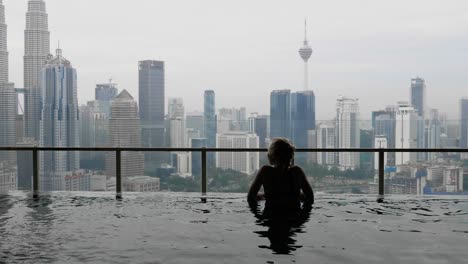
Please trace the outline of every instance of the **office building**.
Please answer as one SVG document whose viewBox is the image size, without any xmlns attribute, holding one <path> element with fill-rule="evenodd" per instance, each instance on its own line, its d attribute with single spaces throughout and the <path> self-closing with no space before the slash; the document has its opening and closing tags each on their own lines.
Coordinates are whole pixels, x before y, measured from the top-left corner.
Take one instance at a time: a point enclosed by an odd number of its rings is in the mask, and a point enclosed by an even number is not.
<svg viewBox="0 0 468 264">
<path fill-rule="evenodd" d="M 111 82 L 113 81 L 111 80 L 110 79 L 109 83 L 99 84 L 96 85 L 95 92 L 95 100 L 100 101 L 105 101 L 109 102 L 113 100 L 118 94 L 118 91 L 117 84 Z"/>
<path fill-rule="evenodd" d="M 41 118 L 40 123 L 40 145 L 46 147 L 79 147 L 79 114 L 77 92 L 77 75 L 76 71 L 68 60 L 63 57 L 61 49 L 57 49 L 56 56 L 47 62 L 43 71 L 42 80 L 42 95 L 43 101 Z M 41 153 L 41 168 L 43 175 L 40 180 L 41 190 L 46 191 L 61 190 L 62 180 L 61 174 L 79 169 L 79 152 L 75 151 L 50 151 Z"/>
<path fill-rule="evenodd" d="M 426 97 L 426 89 L 425 80 L 421 78 L 418 77 L 411 80 L 411 104 L 414 108 L 416 113 L 420 116 L 425 117 Z"/>
<path fill-rule="evenodd" d="M 164 120 L 165 110 L 165 66 L 163 61 L 146 60 L 139 62 L 139 113 L 141 120 L 141 138 L 143 147 L 161 147 L 165 146 L 165 124 Z M 151 159 L 154 155 L 148 153 L 147 158 Z"/>
<path fill-rule="evenodd" d="M 270 99 L 270 139 L 281 137 L 291 139 L 291 108 L 290 104 L 291 100 L 291 94 L 290 90 L 276 90 L 271 92 Z"/>
<path fill-rule="evenodd" d="M 255 113 L 253 113 L 251 117 L 250 116 L 248 120 L 249 124 L 249 133 L 253 133 L 257 135 L 259 138 L 259 147 L 262 148 L 266 148 L 266 139 L 268 136 L 268 117 L 264 115 L 259 115 Z"/>
<path fill-rule="evenodd" d="M 345 97 L 340 97 L 336 103 L 336 111 L 337 115 L 336 118 L 337 140 L 337 147 L 342 149 L 351 148 L 360 148 L 360 138 L 359 115 L 359 108 L 358 99 L 347 98 Z M 339 166 L 341 170 L 346 170 L 358 168 L 360 165 L 360 153 L 341 152 L 339 155 Z"/>
<path fill-rule="evenodd" d="M 42 0 L 28 0 L 28 10 L 26 14 L 25 44 L 24 65 L 25 110 L 25 137 L 31 138 L 38 142 L 40 138 L 41 101 L 41 93 L 42 71 L 47 61 L 51 58 L 50 51 L 50 33 L 48 30 L 48 16 L 46 12 L 46 3 Z"/>
<path fill-rule="evenodd" d="M 311 91 L 302 91 L 296 92 L 291 94 L 291 104 L 292 126 L 292 140 L 296 147 L 301 148 L 306 148 L 308 144 L 307 139 L 307 131 L 315 129 L 315 94 Z"/>
<path fill-rule="evenodd" d="M 112 102 L 111 107 L 111 117 L 109 121 L 109 147 L 141 147 L 141 132 L 140 119 L 138 116 L 138 104 L 125 88 Z M 144 155 L 140 152 L 122 152 L 121 163 L 122 177 L 139 176 L 143 175 L 144 169 Z M 115 176 L 116 161 L 115 153 L 108 153 L 106 156 L 106 174 L 109 178 Z"/>
<path fill-rule="evenodd" d="M 4 146 L 13 147 L 16 145 L 16 112 L 17 103 L 15 90 L 13 84 L 9 83 L 0 83 L 0 146 Z M 0 151 L 0 162 L 7 162 L 11 164 L 16 166 L 16 156 L 15 152 Z"/>
<path fill-rule="evenodd" d="M 215 92 L 211 90 L 208 90 L 204 92 L 204 127 L 205 135 L 204 135 L 207 140 L 207 143 L 208 147 L 215 147 L 216 145 L 216 134 L 217 128 L 216 124 L 215 103 Z"/>
<path fill-rule="evenodd" d="M 3 194 L 9 191 L 18 189 L 17 188 L 17 174 L 16 167 L 10 166 L 8 164 L 0 162 L 0 194 Z"/>
<path fill-rule="evenodd" d="M 216 152 L 216 167 L 224 169 L 230 169 L 242 172 L 251 175 L 259 169 L 259 152 Z M 259 148 L 259 139 L 257 135 L 246 132 L 227 132 L 229 133 L 217 134 L 216 141 L 216 147 L 219 148 Z"/>
</svg>

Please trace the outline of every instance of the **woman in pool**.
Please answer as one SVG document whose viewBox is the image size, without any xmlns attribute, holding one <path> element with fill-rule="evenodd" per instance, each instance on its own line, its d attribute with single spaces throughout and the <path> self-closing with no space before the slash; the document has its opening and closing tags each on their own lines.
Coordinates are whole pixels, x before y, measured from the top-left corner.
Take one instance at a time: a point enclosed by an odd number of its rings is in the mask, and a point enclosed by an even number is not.
<svg viewBox="0 0 468 264">
<path fill-rule="evenodd" d="M 248 195 L 248 199 L 249 203 L 255 203 L 259 200 L 266 199 L 265 210 L 281 211 L 288 210 L 296 210 L 301 208 L 301 200 L 305 206 L 311 206 L 314 202 L 314 196 L 313 191 L 303 171 L 300 167 L 291 165 L 294 155 L 295 148 L 287 139 L 279 138 L 275 138 L 271 144 L 268 153 L 268 158 L 271 165 L 266 165 L 261 168 L 250 188 Z M 258 192 L 263 185 L 264 195 Z"/>
</svg>

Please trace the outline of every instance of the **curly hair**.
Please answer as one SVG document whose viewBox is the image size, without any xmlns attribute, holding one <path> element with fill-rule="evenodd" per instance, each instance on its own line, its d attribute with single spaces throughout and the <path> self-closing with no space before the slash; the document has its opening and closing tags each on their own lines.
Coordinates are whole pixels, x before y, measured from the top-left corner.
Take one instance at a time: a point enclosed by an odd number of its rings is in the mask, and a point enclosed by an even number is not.
<svg viewBox="0 0 468 264">
<path fill-rule="evenodd" d="M 268 158 L 270 162 L 271 165 L 285 165 L 289 166 L 294 156 L 295 146 L 288 140 L 284 138 L 276 138 L 274 139 L 273 139 L 270 145 L 268 152 Z"/>
</svg>

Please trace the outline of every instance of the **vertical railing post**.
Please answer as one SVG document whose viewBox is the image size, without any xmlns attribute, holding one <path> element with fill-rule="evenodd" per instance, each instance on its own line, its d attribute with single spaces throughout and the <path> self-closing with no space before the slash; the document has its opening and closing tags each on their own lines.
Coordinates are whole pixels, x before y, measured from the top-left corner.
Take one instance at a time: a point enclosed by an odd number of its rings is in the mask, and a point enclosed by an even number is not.
<svg viewBox="0 0 468 264">
<path fill-rule="evenodd" d="M 33 156 L 33 198 L 38 198 L 39 196 L 39 160 L 37 147 L 35 148 L 34 148 L 32 152 Z"/>
<path fill-rule="evenodd" d="M 201 190 L 202 194 L 206 194 L 207 192 L 207 152 L 205 147 L 203 147 L 201 151 L 202 161 L 202 166 L 201 185 Z"/>
<path fill-rule="evenodd" d="M 121 163 L 121 151 L 122 150 L 118 149 L 116 151 L 116 198 L 118 199 L 122 198 L 122 182 Z"/>
<path fill-rule="evenodd" d="M 378 153 L 379 159 L 379 176 L 378 180 L 379 184 L 379 195 L 382 199 L 384 195 L 384 186 L 385 166 L 385 151 L 381 150 L 380 149 Z"/>
</svg>

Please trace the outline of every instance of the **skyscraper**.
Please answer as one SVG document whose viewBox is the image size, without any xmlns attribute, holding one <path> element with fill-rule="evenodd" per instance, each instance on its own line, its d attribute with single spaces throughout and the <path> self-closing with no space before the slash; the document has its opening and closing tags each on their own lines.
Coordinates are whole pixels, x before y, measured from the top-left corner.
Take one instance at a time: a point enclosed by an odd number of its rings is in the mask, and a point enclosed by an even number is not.
<svg viewBox="0 0 468 264">
<path fill-rule="evenodd" d="M 63 57 L 61 49 L 57 49 L 56 57 L 47 62 L 43 71 L 42 80 L 42 93 L 43 103 L 40 124 L 40 145 L 47 147 L 79 147 L 79 114 L 77 92 L 77 78 L 76 71 L 72 66 L 70 62 Z M 60 190 L 64 185 L 62 177 L 63 173 L 73 171 L 79 169 L 79 153 L 74 151 L 50 151 L 41 153 L 41 168 L 43 172 L 43 176 L 40 182 L 43 191 Z"/>
<path fill-rule="evenodd" d="M 215 92 L 212 90 L 208 90 L 204 92 L 204 124 L 205 138 L 207 138 L 207 146 L 210 147 L 215 147 L 216 145 L 216 137 L 217 127 L 216 123 L 215 104 Z"/>
<path fill-rule="evenodd" d="M 41 115 L 41 79 L 43 67 L 50 58 L 50 33 L 48 30 L 48 16 L 46 12 L 46 3 L 42 0 L 28 0 L 28 10 L 26 14 L 25 44 L 24 65 L 24 86 L 26 90 L 25 95 L 25 137 L 32 138 L 38 142 L 40 137 L 40 127 L 39 122 Z"/>
<path fill-rule="evenodd" d="M 291 139 L 291 109 L 290 105 L 291 101 L 291 94 L 290 90 L 275 90 L 271 92 L 270 99 L 270 138 L 274 138 L 281 137 Z"/>
<path fill-rule="evenodd" d="M 267 116 L 254 114 L 248 119 L 249 123 L 249 132 L 252 133 L 256 134 L 259 138 L 259 147 L 262 148 L 266 148 L 266 140 L 268 132 L 268 120 Z"/>
<path fill-rule="evenodd" d="M 398 102 L 398 108 L 396 113 L 395 148 L 417 148 L 418 121 L 419 118 L 414 107 L 406 102 Z M 400 152 L 395 153 L 395 165 L 400 165 L 416 161 L 417 153 Z"/>
<path fill-rule="evenodd" d="M 313 51 L 309 45 L 308 43 L 307 36 L 307 21 L 305 21 L 305 32 L 304 30 L 305 36 L 303 44 L 303 45 L 299 50 L 299 54 L 302 59 L 303 59 L 304 63 L 304 89 L 306 92 L 309 88 L 308 81 L 308 61 L 310 58 L 313 52 Z"/>
<path fill-rule="evenodd" d="M 360 146 L 359 112 L 358 99 L 353 99 L 344 97 L 340 97 L 337 101 L 336 106 L 336 111 L 337 115 L 336 119 L 337 139 L 337 147 L 345 149 L 348 148 L 359 148 Z M 341 152 L 339 155 L 339 161 L 340 169 L 345 170 L 358 168 L 360 164 L 360 153 L 349 153 Z"/>
<path fill-rule="evenodd" d="M 414 107 L 417 114 L 420 116 L 424 117 L 425 111 L 426 96 L 425 93 L 426 88 L 425 81 L 424 79 L 418 77 L 411 80 L 411 103 Z"/>
<path fill-rule="evenodd" d="M 468 148 L 468 98 L 464 98 L 460 100 L 460 117 L 461 121 L 460 134 L 460 147 L 463 148 Z"/>
<path fill-rule="evenodd" d="M 0 84 L 3 84 L 8 83 L 8 66 L 9 68 L 8 60 L 7 39 L 7 26 L 5 22 L 5 7 L 3 4 L 3 0 L 0 0 Z"/>
<path fill-rule="evenodd" d="M 317 126 L 317 136 L 316 134 L 317 141 L 316 148 L 336 148 L 336 138 L 335 125 L 333 124 L 322 123 Z M 321 152 L 316 154 L 317 164 L 327 165 L 331 166 L 336 164 L 336 153 L 328 152 Z"/>
<path fill-rule="evenodd" d="M 139 112 L 141 120 L 141 138 L 143 147 L 163 147 L 165 143 L 165 125 L 164 121 L 165 109 L 165 67 L 163 61 L 146 60 L 139 62 Z"/>
<path fill-rule="evenodd" d="M 299 92 L 292 93 L 291 103 L 292 125 L 292 139 L 295 145 L 300 148 L 307 148 L 308 144 L 307 139 L 307 131 L 315 129 L 315 96 L 313 91 L 301 91 Z"/>
<path fill-rule="evenodd" d="M 111 117 L 109 121 L 109 147 L 141 147 L 141 132 L 140 119 L 138 116 L 138 107 L 137 103 L 131 95 L 124 89 L 113 101 L 111 107 Z M 144 171 L 144 155 L 140 152 L 122 152 L 121 161 L 122 177 L 138 176 L 142 176 Z M 106 174 L 109 178 L 115 176 L 116 170 L 115 171 L 116 166 L 115 153 L 108 153 L 106 156 Z"/>
<path fill-rule="evenodd" d="M 2 0 L 0 0 L 0 146 L 16 146 L 16 96 L 13 83 L 8 83 L 8 62 L 7 39 L 7 27 L 5 23 L 5 9 Z M 14 152 L 0 152 L 0 163 L 7 162 L 14 164 L 16 160 Z"/>
<path fill-rule="evenodd" d="M 206 90 L 204 93 L 204 138 L 206 138 L 206 143 L 208 148 L 216 148 L 216 143 L 217 123 L 215 111 L 215 92 L 212 90 Z M 209 152 L 207 156 L 208 166 L 215 166 L 215 157 L 214 153 Z"/>
<path fill-rule="evenodd" d="M 112 80 L 110 80 L 109 83 L 99 84 L 96 85 L 95 92 L 95 100 L 102 101 L 106 101 L 110 102 L 112 100 L 118 95 L 118 91 L 117 84 L 113 83 L 112 84 Z"/>
</svg>

